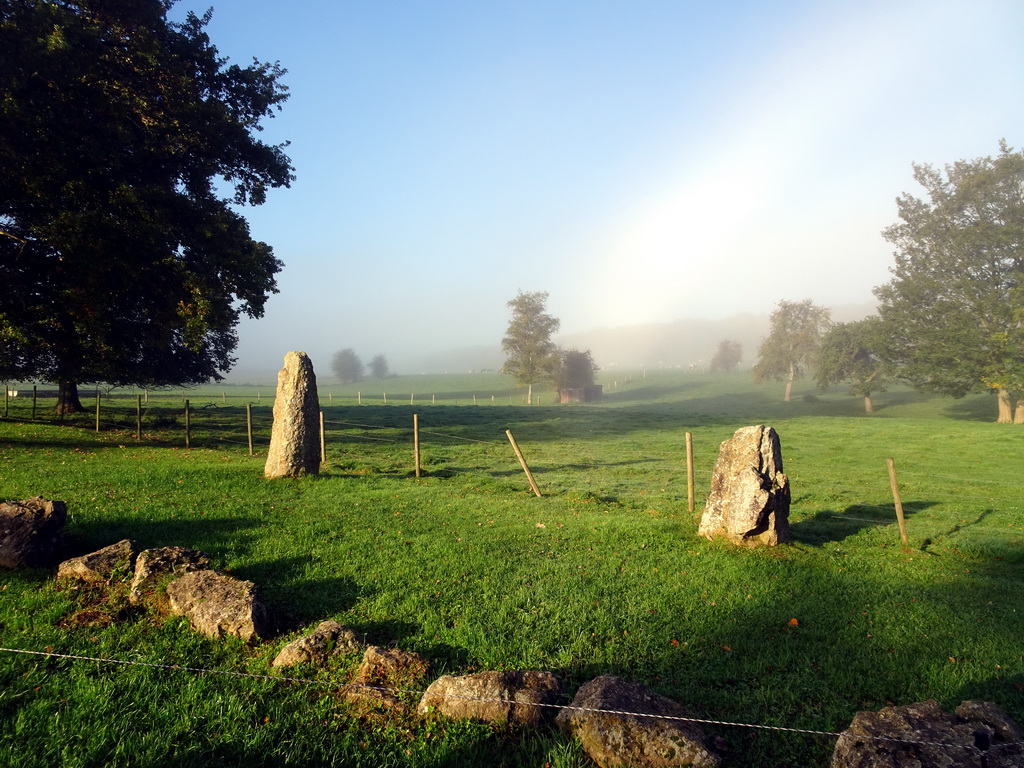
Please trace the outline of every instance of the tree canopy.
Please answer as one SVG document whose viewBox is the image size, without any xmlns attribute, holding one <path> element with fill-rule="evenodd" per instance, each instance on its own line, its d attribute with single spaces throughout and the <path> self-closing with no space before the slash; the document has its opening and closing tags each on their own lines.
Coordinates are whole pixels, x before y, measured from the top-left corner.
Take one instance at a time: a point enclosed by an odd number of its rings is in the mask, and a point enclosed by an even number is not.
<svg viewBox="0 0 1024 768">
<path fill-rule="evenodd" d="M 558 348 L 551 338 L 560 326 L 560 321 L 546 312 L 547 292 L 519 292 L 515 298 L 507 302 L 512 311 L 512 317 L 502 343 L 503 350 L 506 354 L 506 359 L 501 371 L 514 377 L 517 382 L 528 387 L 527 403 L 532 403 L 532 385 L 551 378 L 557 368 L 560 358 Z"/>
<path fill-rule="evenodd" d="M 371 375 L 376 379 L 385 379 L 390 375 L 389 366 L 386 357 L 382 354 L 376 354 L 370 361 L 368 365 Z"/>
<path fill-rule="evenodd" d="M 844 381 L 849 383 L 850 393 L 864 398 L 865 411 L 869 413 L 874 411 L 872 397 L 874 393 L 885 391 L 887 365 L 879 353 L 884 343 L 884 335 L 881 322 L 878 317 L 871 317 L 860 321 L 836 324 L 830 327 L 821 340 L 815 379 L 822 390 Z"/>
<path fill-rule="evenodd" d="M 742 360 L 742 344 L 736 340 L 726 339 L 720 342 L 715 354 L 710 362 L 710 369 L 713 371 L 720 371 L 730 372 L 734 370 Z"/>
<path fill-rule="evenodd" d="M 914 178 L 925 190 L 927 200 L 904 193 L 897 200 L 900 222 L 884 230 L 884 237 L 896 247 L 892 281 L 875 289 L 887 338 L 885 355 L 900 368 L 900 375 L 919 389 L 960 397 L 971 391 L 989 389 L 997 394 L 1000 422 L 1024 423 L 1024 155 L 1001 142 L 999 156 L 947 164 L 943 172 L 927 165 L 914 165 Z"/>
<path fill-rule="evenodd" d="M 232 366 L 239 316 L 261 317 L 281 266 L 269 245 L 255 240 L 235 206 L 264 203 L 268 189 L 290 185 L 293 169 L 281 145 L 267 145 L 254 136 L 287 97 L 279 65 L 255 62 L 244 68 L 222 59 L 204 30 L 211 13 L 175 24 L 166 17 L 173 0 L 0 0 L 0 284 L 0 377 L 54 380 L 65 391 L 82 382 L 151 385 L 196 383 L 219 377 Z"/>
<path fill-rule="evenodd" d="M 364 366 L 361 359 L 352 348 L 346 348 L 335 353 L 332 359 L 331 368 L 334 373 L 342 383 L 352 383 L 362 380 L 364 373 Z"/>
<path fill-rule="evenodd" d="M 554 373 L 554 383 L 560 389 L 589 387 L 594 385 L 595 377 L 598 367 L 594 361 L 590 350 L 569 349 L 561 351 L 557 367 Z"/>
<path fill-rule="evenodd" d="M 780 301 L 770 317 L 770 334 L 761 343 L 758 360 L 754 367 L 755 381 L 760 382 L 766 379 L 786 380 L 784 401 L 790 402 L 793 382 L 813 366 L 818 353 L 821 337 L 830 325 L 830 312 L 827 308 L 816 305 L 809 299 L 797 302 Z"/>
</svg>

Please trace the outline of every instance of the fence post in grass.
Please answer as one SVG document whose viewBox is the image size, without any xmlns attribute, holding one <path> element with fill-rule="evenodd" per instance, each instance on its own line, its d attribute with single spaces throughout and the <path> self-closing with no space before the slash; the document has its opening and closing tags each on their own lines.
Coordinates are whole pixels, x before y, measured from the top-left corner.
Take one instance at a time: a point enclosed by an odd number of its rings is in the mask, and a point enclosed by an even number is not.
<svg viewBox="0 0 1024 768">
<path fill-rule="evenodd" d="M 32 420 L 36 420 L 37 396 L 37 385 L 33 385 L 32 415 Z"/>
<path fill-rule="evenodd" d="M 421 477 L 420 446 L 419 419 L 418 414 L 413 414 L 414 444 L 414 455 L 415 475 L 416 479 Z"/>
<path fill-rule="evenodd" d="M 136 415 L 137 437 L 137 441 L 141 441 L 142 429 L 142 394 L 136 394 Z"/>
<path fill-rule="evenodd" d="M 688 509 L 691 514 L 695 511 L 694 474 L 692 434 L 688 432 L 685 434 L 686 444 L 687 478 L 688 492 Z"/>
<path fill-rule="evenodd" d="M 247 402 L 246 407 L 247 425 L 248 447 L 250 456 L 254 456 L 253 443 L 252 414 L 252 404 Z"/>
<path fill-rule="evenodd" d="M 95 432 L 100 432 L 101 410 L 101 396 L 98 388 L 96 392 L 95 417 Z"/>
<path fill-rule="evenodd" d="M 383 393 L 383 404 L 386 405 L 387 405 L 387 397 L 386 393 L 387 392 Z"/>
<path fill-rule="evenodd" d="M 321 463 L 326 463 L 326 453 L 325 430 L 324 413 L 321 409 L 319 413 L 320 445 Z"/>
<path fill-rule="evenodd" d="M 891 486 L 902 543 L 904 547 L 908 547 L 908 540 L 902 503 L 898 487 L 894 461 L 892 458 L 887 458 L 887 462 Z"/>
<path fill-rule="evenodd" d="M 190 401 L 185 398 L 184 403 L 185 433 L 185 448 L 190 448 L 191 439 L 190 418 Z"/>
<path fill-rule="evenodd" d="M 357 392 L 357 404 L 360 405 L 361 405 L 361 392 Z"/>
<path fill-rule="evenodd" d="M 533 491 L 537 497 L 541 497 L 542 495 L 537 485 L 530 469 L 511 431 L 506 429 L 506 434 L 521 465 Z"/>
<path fill-rule="evenodd" d="M 9 404 L 9 395 L 10 391 L 8 382 L 4 382 L 4 391 L 5 395 L 4 404 L 4 418 L 8 418 Z"/>
</svg>

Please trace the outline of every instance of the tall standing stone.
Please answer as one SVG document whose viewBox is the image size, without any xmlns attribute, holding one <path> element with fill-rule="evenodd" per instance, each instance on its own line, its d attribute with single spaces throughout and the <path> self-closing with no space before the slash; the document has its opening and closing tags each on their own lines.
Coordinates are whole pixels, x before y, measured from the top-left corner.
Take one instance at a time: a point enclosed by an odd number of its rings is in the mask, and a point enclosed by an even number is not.
<svg viewBox="0 0 1024 768">
<path fill-rule="evenodd" d="M 780 440 L 774 428 L 759 425 L 738 429 L 731 438 L 722 443 L 713 473 L 710 490 L 698 533 L 708 539 L 724 537 L 736 544 L 747 546 L 773 546 L 790 541 L 789 523 L 790 493 L 789 482 L 783 470 Z"/>
<path fill-rule="evenodd" d="M 319 406 L 315 375 L 312 364 L 306 353 L 291 351 L 286 354 L 283 368 L 279 373 L 275 403 L 273 409 L 274 419 L 271 439 L 264 475 L 269 478 L 288 477 L 297 477 L 303 474 L 318 474 L 320 464 L 319 427 Z"/>
</svg>

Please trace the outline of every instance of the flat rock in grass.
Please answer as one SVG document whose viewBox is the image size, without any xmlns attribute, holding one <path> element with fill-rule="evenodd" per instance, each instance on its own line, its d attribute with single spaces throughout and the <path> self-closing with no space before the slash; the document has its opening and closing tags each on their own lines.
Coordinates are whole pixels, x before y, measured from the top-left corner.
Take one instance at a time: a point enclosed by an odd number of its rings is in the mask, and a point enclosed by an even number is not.
<svg viewBox="0 0 1024 768">
<path fill-rule="evenodd" d="M 211 560 L 207 554 L 196 550 L 173 546 L 147 549 L 139 553 L 135 563 L 134 575 L 129 596 L 130 603 L 138 604 L 152 598 L 155 591 L 161 584 L 189 572 L 209 569 Z"/>
<path fill-rule="evenodd" d="M 304 664 L 323 665 L 331 656 L 346 654 L 357 650 L 359 646 L 354 632 L 335 621 L 324 621 L 311 633 L 298 638 L 284 647 L 270 664 L 274 667 L 288 667 Z"/>
<path fill-rule="evenodd" d="M 697 766 L 701 768 L 718 768 L 722 759 L 709 748 L 703 730 L 696 724 L 685 720 L 665 718 L 686 718 L 687 714 L 682 705 L 656 693 L 641 684 L 605 674 L 585 684 L 579 690 L 570 707 L 561 711 L 555 721 L 561 730 L 577 738 L 591 759 L 601 768 L 628 766 L 636 768 L 679 766 Z M 633 714 L 612 714 L 606 710 L 655 716 L 644 717 Z"/>
<path fill-rule="evenodd" d="M 185 616 L 196 630 L 210 637 L 235 636 L 247 642 L 252 642 L 266 635 L 269 623 L 266 609 L 258 599 L 255 585 L 251 582 L 242 580 L 210 570 L 200 570 L 187 573 L 167 585 L 167 595 L 171 611 L 175 614 Z"/>
<path fill-rule="evenodd" d="M 318 474 L 320 465 L 319 419 L 320 409 L 317 391 L 316 377 L 310 360 L 306 353 L 291 351 L 286 354 L 283 367 L 279 373 L 273 412 L 273 426 L 264 473 L 267 478 L 297 477 L 306 474 Z"/>
<path fill-rule="evenodd" d="M 554 714 L 554 709 L 548 706 L 556 704 L 563 690 L 561 682 L 553 673 L 544 671 L 486 671 L 468 675 L 458 676 L 445 675 L 439 678 L 427 688 L 417 708 L 420 714 L 435 712 L 454 719 L 471 719 L 489 722 L 535 727 Z"/>
<path fill-rule="evenodd" d="M 61 542 L 67 517 L 66 505 L 63 501 L 49 500 L 40 497 L 0 504 L 0 567 L 12 569 L 23 568 L 37 568 L 51 566 L 56 558 L 56 553 Z"/>
<path fill-rule="evenodd" d="M 833 768 L 1024 768 L 1024 731 L 995 704 L 981 701 L 964 701 L 952 715 L 943 712 L 937 702 L 930 700 L 903 706 L 886 707 L 877 712 L 859 712 L 837 741 L 831 764 Z"/>
<path fill-rule="evenodd" d="M 399 689 L 408 689 L 419 685 L 429 668 L 428 662 L 416 653 L 403 651 L 397 648 L 387 649 L 377 646 L 370 646 L 365 651 L 363 661 L 349 686 L 344 689 L 344 696 L 349 703 L 361 706 L 367 705 L 371 706 L 394 707 L 404 705 Z"/>
<path fill-rule="evenodd" d="M 116 543 L 103 548 L 95 552 L 63 561 L 58 567 L 57 577 L 61 579 L 75 579 L 88 582 L 107 582 L 120 575 L 125 577 L 132 572 L 137 554 L 135 543 L 128 539 L 124 539 Z"/>
<path fill-rule="evenodd" d="M 758 425 L 741 428 L 720 445 L 719 455 L 714 468 L 709 493 L 698 531 L 699 535 L 710 539 L 723 538 L 741 546 L 774 546 L 790 541 L 789 514 L 791 497 L 788 478 L 783 472 L 782 454 L 779 437 L 774 428 Z"/>
</svg>

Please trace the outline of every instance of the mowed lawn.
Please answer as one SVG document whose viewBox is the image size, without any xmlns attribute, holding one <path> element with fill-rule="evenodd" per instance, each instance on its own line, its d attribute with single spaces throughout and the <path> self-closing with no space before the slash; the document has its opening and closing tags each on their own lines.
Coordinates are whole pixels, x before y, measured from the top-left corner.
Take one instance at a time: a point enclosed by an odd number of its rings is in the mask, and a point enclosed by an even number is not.
<svg viewBox="0 0 1024 768">
<path fill-rule="evenodd" d="M 827 765 L 834 738 L 724 724 L 737 723 L 831 732 L 845 728 L 856 711 L 935 698 L 948 711 L 969 697 L 994 701 L 1024 724 L 1024 661 L 1022 428 L 995 424 L 993 398 L 933 399 L 898 387 L 877 397 L 873 416 L 840 390 L 822 394 L 805 385 L 791 403 L 781 403 L 782 386 L 752 386 L 749 374 L 649 373 L 601 374 L 606 396 L 602 403 L 555 405 L 550 392 L 529 408 L 510 381 L 498 375 L 401 378 L 347 387 L 321 386 L 328 458 L 319 477 L 272 481 L 262 478 L 273 390 L 270 386 L 216 387 L 104 398 L 99 433 L 91 412 L 62 423 L 32 418 L 25 398 L 10 402 L 0 426 L 0 500 L 42 496 L 67 502 L 69 557 L 130 537 L 141 547 L 179 545 L 207 551 L 218 568 L 257 583 L 276 620 L 276 634 L 255 646 L 199 637 L 182 621 L 127 607 L 120 593 L 76 588 L 56 582 L 53 570 L 0 573 L 0 646 L 17 649 L 254 675 L 248 677 L 0 652 L 0 751 L 12 765 L 591 765 L 579 747 L 553 729 L 531 731 L 389 713 L 358 717 L 339 698 L 360 656 L 340 657 L 327 668 L 272 672 L 268 663 L 285 643 L 330 617 L 353 629 L 364 642 L 416 651 L 432 664 L 429 677 L 489 669 L 547 669 L 562 675 L 569 689 L 606 672 L 640 681 L 684 704 L 726 748 L 727 765 Z M 770 550 L 741 550 L 695 535 L 719 443 L 741 426 L 762 423 L 777 428 L 792 489 L 793 544 Z M 895 520 L 886 458 L 895 460 L 910 544 L 903 548 Z M 505 435 L 512 430 L 544 495 L 535 498 Z M 687 510 L 686 432 L 694 444 L 696 511 Z M 419 415 L 423 477 L 413 476 L 412 414 Z M 183 398 L 190 399 L 191 448 L 184 448 Z M 245 404 L 251 404 L 255 455 L 249 455 Z M 144 399 L 142 440 L 135 435 L 136 404 Z"/>
</svg>

